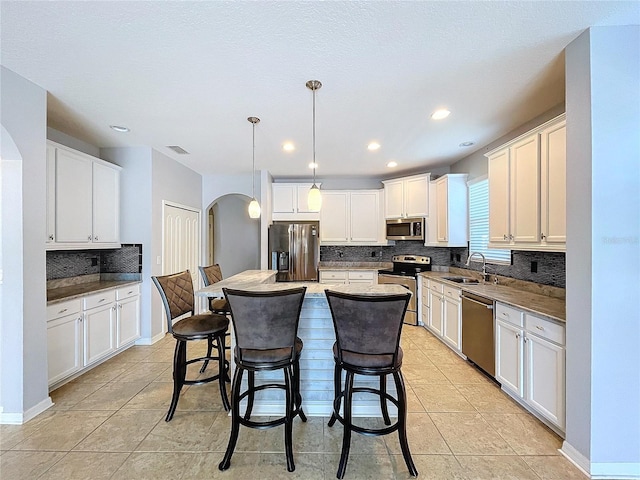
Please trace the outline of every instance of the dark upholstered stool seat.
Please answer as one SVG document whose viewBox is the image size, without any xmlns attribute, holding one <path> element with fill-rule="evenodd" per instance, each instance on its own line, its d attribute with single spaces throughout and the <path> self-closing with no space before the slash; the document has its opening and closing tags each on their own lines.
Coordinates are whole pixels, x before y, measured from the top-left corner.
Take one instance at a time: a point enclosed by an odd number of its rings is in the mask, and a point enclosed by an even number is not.
<svg viewBox="0 0 640 480">
<path fill-rule="evenodd" d="M 195 315 L 181 320 L 173 324 L 173 332 L 174 336 L 193 337 L 198 337 L 205 338 L 211 335 L 227 330 L 229 325 L 229 319 L 223 315 L 207 313 Z"/>
<path fill-rule="evenodd" d="M 226 388 L 226 382 L 229 377 L 229 365 L 225 357 L 225 336 L 228 330 L 229 320 L 226 316 L 216 313 L 195 314 L 194 307 L 194 293 L 191 273 L 187 270 L 177 274 L 161 276 L 153 276 L 152 279 L 160 294 L 165 308 L 168 330 L 176 340 L 176 344 L 173 362 L 173 380 L 174 384 L 172 400 L 165 420 L 170 422 L 175 412 L 181 390 L 184 385 L 196 385 L 208 383 L 217 380 L 224 409 L 230 409 Z M 202 362 L 201 374 L 205 371 L 210 360 L 218 362 L 218 370 L 216 374 L 204 378 L 186 379 L 187 366 L 197 362 Z M 187 342 L 197 340 L 207 340 L 207 355 L 202 357 L 187 359 Z M 217 350 L 217 356 L 212 356 L 213 347 Z M 174 323 L 174 319 L 184 317 L 179 320 Z"/>
<path fill-rule="evenodd" d="M 401 347 L 398 347 L 398 354 L 396 358 L 391 354 L 365 354 L 347 351 L 345 350 L 342 351 L 342 361 L 354 367 L 367 368 L 400 368 L 402 364 L 403 354 Z M 334 359 L 339 359 L 337 341 L 333 346 Z"/>
<path fill-rule="evenodd" d="M 210 309 L 211 311 L 216 313 L 221 312 L 229 312 L 228 301 L 227 303 L 226 299 L 221 299 L 211 298 L 209 304 L 210 302 Z"/>
<path fill-rule="evenodd" d="M 254 349 L 242 349 L 242 362 L 247 366 L 254 364 L 257 366 L 268 364 L 278 365 L 283 362 L 288 362 L 291 357 L 291 352 L 290 348 L 279 348 L 266 350 Z M 295 351 L 295 356 L 299 358 L 304 344 L 300 338 L 296 338 Z M 238 347 L 236 347 L 233 352 L 236 356 L 240 353 Z"/>
</svg>

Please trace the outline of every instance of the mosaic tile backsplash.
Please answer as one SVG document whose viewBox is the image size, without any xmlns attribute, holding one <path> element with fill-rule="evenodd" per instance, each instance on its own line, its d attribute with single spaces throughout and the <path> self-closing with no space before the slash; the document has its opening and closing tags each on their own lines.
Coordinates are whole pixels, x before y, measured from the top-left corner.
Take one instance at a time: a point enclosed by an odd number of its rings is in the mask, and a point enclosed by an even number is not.
<svg viewBox="0 0 640 480">
<path fill-rule="evenodd" d="M 96 250 L 68 251 L 48 251 L 46 257 L 47 280 L 53 280 L 78 276 L 96 274 L 129 273 L 142 273 L 142 244 L 123 244 L 120 249 Z"/>
<path fill-rule="evenodd" d="M 421 241 L 397 241 L 396 245 L 377 247 L 343 246 L 320 246 L 320 261 L 327 261 L 391 261 L 394 255 L 411 254 L 429 256 L 432 260 L 432 265 L 465 268 L 478 271 L 483 270 L 480 262 L 472 262 L 468 268 L 465 264 L 469 252 L 467 248 L 425 247 Z M 566 282 L 565 267 L 565 254 L 561 252 L 554 252 L 512 251 L 512 265 L 501 265 L 487 264 L 487 273 L 561 288 L 565 288 Z"/>
</svg>

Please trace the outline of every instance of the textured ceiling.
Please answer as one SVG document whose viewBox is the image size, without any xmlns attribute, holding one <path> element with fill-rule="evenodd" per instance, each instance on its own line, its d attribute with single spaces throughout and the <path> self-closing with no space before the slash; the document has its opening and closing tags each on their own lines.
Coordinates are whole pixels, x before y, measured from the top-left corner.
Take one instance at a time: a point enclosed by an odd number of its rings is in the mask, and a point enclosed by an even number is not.
<svg viewBox="0 0 640 480">
<path fill-rule="evenodd" d="M 317 177 L 344 175 L 384 177 L 453 163 L 545 111 L 564 101 L 564 48 L 588 26 L 640 24 L 640 2 L 581 1 L 531 2 L 389 2 L 168 2 L 61 2 L 1 1 L 1 64 L 48 90 L 48 126 L 100 147 L 148 145 L 201 173 L 248 173 L 251 168 L 251 126 L 246 117 L 257 116 L 262 120 L 256 128 L 256 168 L 269 170 L 276 178 L 310 176 L 312 95 L 304 83 L 315 78 L 324 84 L 317 94 Z M 440 106 L 451 110 L 450 118 L 437 122 L 428 118 Z M 109 124 L 127 125 L 132 131 L 121 135 L 109 129 Z M 297 148 L 292 154 L 282 151 L 284 141 L 293 141 Z M 191 154 L 180 156 L 165 146 L 179 145 Z M 373 153 L 365 147 L 375 139 L 382 147 Z M 385 166 L 390 159 L 399 162 L 394 172 Z M 476 142 L 472 147 L 458 147 L 464 141 Z"/>
</svg>

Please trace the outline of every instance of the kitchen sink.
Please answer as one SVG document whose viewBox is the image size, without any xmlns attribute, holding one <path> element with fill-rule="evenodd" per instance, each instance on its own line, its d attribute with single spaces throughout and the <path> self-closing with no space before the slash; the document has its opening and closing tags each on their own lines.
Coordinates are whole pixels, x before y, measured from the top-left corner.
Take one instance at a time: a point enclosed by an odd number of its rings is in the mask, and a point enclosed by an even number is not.
<svg viewBox="0 0 640 480">
<path fill-rule="evenodd" d="M 477 284 L 480 282 L 476 279 L 471 277 L 443 277 L 443 279 L 449 281 L 462 284 Z"/>
</svg>

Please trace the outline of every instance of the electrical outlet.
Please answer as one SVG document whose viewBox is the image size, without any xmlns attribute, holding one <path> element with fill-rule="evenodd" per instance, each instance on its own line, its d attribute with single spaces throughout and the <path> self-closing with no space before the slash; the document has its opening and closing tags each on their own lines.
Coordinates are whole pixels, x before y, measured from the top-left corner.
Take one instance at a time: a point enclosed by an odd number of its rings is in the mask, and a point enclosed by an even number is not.
<svg viewBox="0 0 640 480">
<path fill-rule="evenodd" d="M 458 262 L 462 261 L 461 260 L 461 255 L 459 254 L 455 254 L 456 260 Z"/>
<path fill-rule="evenodd" d="M 531 273 L 537 273 L 538 269 L 538 262 L 536 261 L 531 261 L 531 269 L 530 267 Z"/>
<path fill-rule="evenodd" d="M 371 252 L 371 257 L 374 258 L 376 257 L 376 252 L 374 251 Z"/>
<path fill-rule="evenodd" d="M 91 260 L 91 265 L 93 266 L 97 266 L 98 264 L 98 258 L 96 257 L 92 257 Z"/>
</svg>

